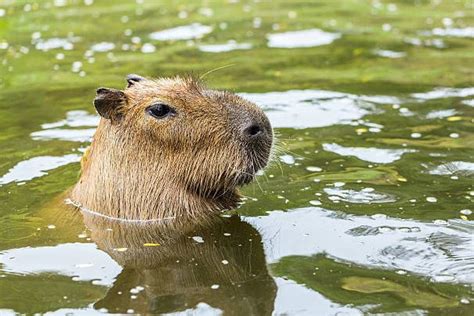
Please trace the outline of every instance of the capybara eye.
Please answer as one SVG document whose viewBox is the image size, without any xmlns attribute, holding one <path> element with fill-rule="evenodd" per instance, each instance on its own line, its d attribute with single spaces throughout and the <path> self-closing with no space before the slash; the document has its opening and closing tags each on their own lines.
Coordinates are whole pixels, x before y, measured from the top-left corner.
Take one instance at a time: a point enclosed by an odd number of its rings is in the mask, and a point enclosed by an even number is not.
<svg viewBox="0 0 474 316">
<path fill-rule="evenodd" d="M 158 119 L 162 119 L 176 112 L 169 106 L 165 104 L 159 103 L 149 106 L 146 110 L 146 112 L 150 115 Z"/>
</svg>

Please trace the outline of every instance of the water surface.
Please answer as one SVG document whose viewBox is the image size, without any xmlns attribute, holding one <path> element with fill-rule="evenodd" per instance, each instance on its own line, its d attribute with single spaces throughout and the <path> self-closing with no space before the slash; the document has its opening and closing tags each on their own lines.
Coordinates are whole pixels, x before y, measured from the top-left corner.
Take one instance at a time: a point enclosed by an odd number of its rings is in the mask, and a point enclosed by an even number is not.
<svg viewBox="0 0 474 316">
<path fill-rule="evenodd" d="M 0 2 L 0 306 L 0 314 L 33 313 L 67 314 L 152 313 L 222 315 L 354 315 L 401 312 L 405 315 L 472 315 L 474 311 L 474 219 L 474 135 L 473 28 L 472 1 L 226 1 L 220 2 L 124 1 L 75 0 L 51 1 L 6 1 Z M 218 67 L 225 67 L 204 77 L 208 86 L 235 91 L 262 107 L 274 125 L 278 144 L 271 166 L 252 184 L 243 189 L 244 204 L 213 224 L 172 233 L 158 227 L 140 227 L 95 220 L 64 207 L 64 192 L 77 181 L 80 157 L 89 144 L 98 120 L 91 104 L 97 86 L 123 87 L 126 73 L 160 76 L 191 73 L 198 76 Z"/>
</svg>

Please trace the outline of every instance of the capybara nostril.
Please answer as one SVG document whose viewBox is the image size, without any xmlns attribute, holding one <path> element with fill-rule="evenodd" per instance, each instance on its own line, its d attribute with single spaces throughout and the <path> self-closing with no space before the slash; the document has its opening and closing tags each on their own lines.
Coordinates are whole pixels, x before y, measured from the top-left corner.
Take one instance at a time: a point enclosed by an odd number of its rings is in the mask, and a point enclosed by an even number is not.
<svg viewBox="0 0 474 316">
<path fill-rule="evenodd" d="M 245 136 L 252 138 L 262 135 L 264 132 L 264 130 L 262 126 L 258 124 L 254 123 L 252 123 L 252 124 L 244 129 L 244 132 Z"/>
</svg>

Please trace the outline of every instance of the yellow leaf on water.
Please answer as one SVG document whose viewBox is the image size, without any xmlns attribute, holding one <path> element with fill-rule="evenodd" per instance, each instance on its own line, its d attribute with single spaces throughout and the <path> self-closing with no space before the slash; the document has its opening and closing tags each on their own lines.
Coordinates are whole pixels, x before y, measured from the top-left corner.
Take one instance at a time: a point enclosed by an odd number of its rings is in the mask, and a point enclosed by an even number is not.
<svg viewBox="0 0 474 316">
<path fill-rule="evenodd" d="M 364 133 L 368 131 L 366 128 L 359 128 L 355 130 L 357 134 L 358 133 L 359 134 Z"/>
<path fill-rule="evenodd" d="M 144 243 L 143 246 L 148 247 L 153 247 L 160 246 L 160 244 L 158 243 Z"/>
<path fill-rule="evenodd" d="M 459 121 L 462 120 L 462 117 L 458 116 L 450 116 L 452 117 L 448 117 L 447 120 L 447 121 L 451 121 L 451 122 L 455 121 Z"/>
<path fill-rule="evenodd" d="M 463 215 L 461 215 L 460 218 L 466 221 L 468 220 L 467 216 Z"/>
<path fill-rule="evenodd" d="M 397 180 L 401 182 L 407 182 L 407 179 L 403 177 L 398 177 Z"/>
</svg>

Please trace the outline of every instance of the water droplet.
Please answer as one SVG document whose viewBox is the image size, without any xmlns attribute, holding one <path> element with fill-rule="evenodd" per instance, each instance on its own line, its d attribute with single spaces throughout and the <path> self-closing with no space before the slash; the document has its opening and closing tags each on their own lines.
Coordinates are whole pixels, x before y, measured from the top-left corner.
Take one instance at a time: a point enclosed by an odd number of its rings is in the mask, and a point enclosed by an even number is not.
<svg viewBox="0 0 474 316">
<path fill-rule="evenodd" d="M 220 286 L 217 284 L 213 284 L 212 286 L 211 284 L 211 289 L 218 289 Z"/>
</svg>

